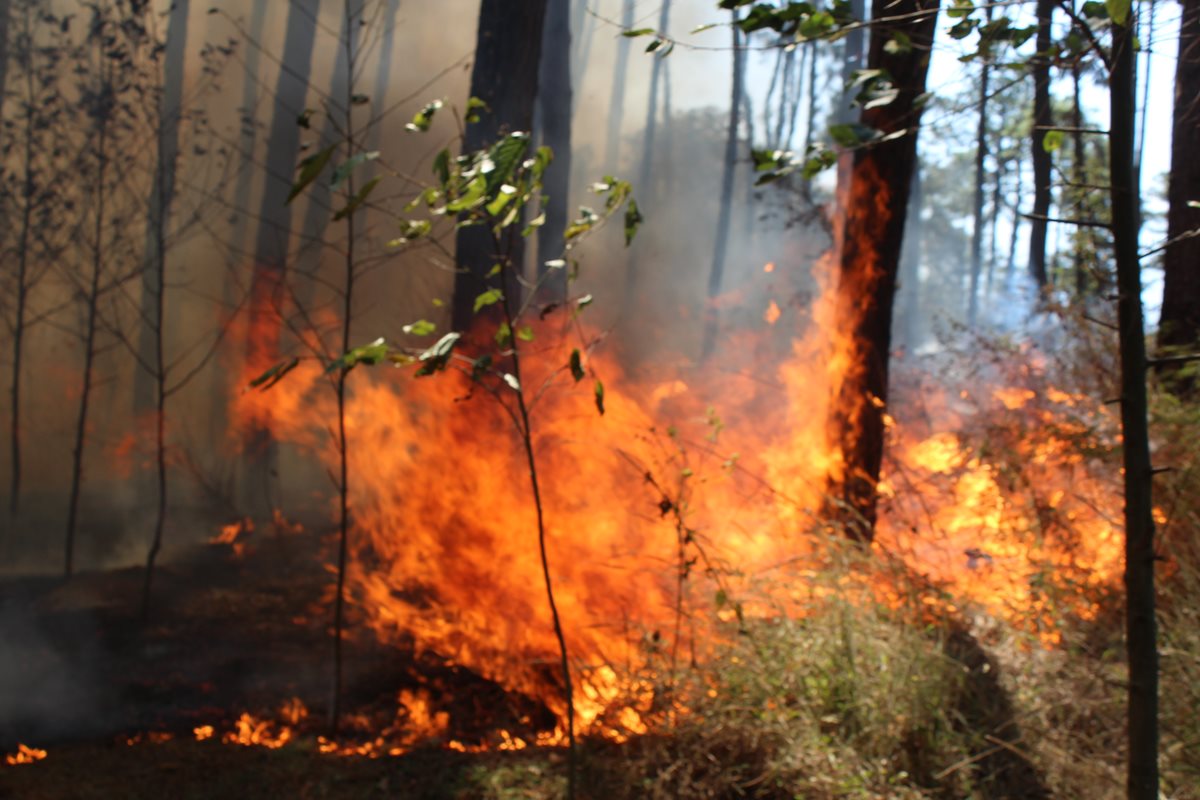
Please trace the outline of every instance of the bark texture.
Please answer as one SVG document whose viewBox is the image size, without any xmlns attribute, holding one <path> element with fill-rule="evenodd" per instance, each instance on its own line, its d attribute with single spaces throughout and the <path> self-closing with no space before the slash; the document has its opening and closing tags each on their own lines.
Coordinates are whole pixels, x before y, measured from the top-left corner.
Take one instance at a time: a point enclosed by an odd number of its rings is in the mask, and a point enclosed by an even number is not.
<svg viewBox="0 0 1200 800">
<path fill-rule="evenodd" d="M 899 93 L 891 103 L 863 111 L 862 123 L 887 134 L 905 131 L 905 135 L 849 153 L 842 158 L 834 241 L 837 276 L 836 298 L 839 324 L 834 362 L 845 365 L 832 390 L 828 429 L 831 445 L 842 454 L 842 466 L 829 477 L 827 516 L 841 522 L 849 535 L 868 542 L 872 537 L 876 513 L 876 492 L 884 444 L 884 413 L 887 398 L 889 349 L 897 273 L 907 213 L 908 196 L 916 160 L 917 132 L 921 109 L 914 101 L 924 92 L 938 8 L 938 0 L 875 0 L 867 68 L 886 69 Z M 913 47 L 906 52 L 887 53 L 885 46 L 898 32 L 907 36 Z"/>
<path fill-rule="evenodd" d="M 502 135 L 532 129 L 534 100 L 538 92 L 538 77 L 544 26 L 548 0 L 530 0 L 516 4 L 499 0 L 483 0 L 480 9 L 475 58 L 471 78 L 471 95 L 484 101 L 487 107 L 480 110 L 478 121 L 467 124 L 463 144 L 464 151 L 474 151 L 488 146 Z M 486 276 L 495 264 L 497 258 L 489 230 L 482 226 L 470 226 L 458 230 L 456 237 L 456 270 L 451 323 L 456 330 L 467 330 L 474 315 L 474 299 L 490 285 Z M 522 263 L 519 238 L 507 256 L 514 266 Z M 503 290 L 510 293 L 518 292 L 516 280 L 509 280 Z M 515 270 L 503 270 L 510 275 Z"/>
</svg>

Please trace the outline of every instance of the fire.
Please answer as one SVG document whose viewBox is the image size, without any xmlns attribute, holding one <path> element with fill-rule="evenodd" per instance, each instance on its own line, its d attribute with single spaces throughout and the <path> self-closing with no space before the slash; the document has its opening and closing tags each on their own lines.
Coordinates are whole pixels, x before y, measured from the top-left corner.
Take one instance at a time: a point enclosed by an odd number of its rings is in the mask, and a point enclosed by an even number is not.
<svg viewBox="0 0 1200 800">
<path fill-rule="evenodd" d="M 31 764 L 46 758 L 48 754 L 46 750 L 32 747 L 19 743 L 17 753 L 5 755 L 5 761 L 7 765 L 20 765 Z"/>
<path fill-rule="evenodd" d="M 255 529 L 253 520 L 248 517 L 222 526 L 219 534 L 208 541 L 212 544 L 229 545 L 234 555 L 240 557 L 245 552 L 246 540 Z"/>
<path fill-rule="evenodd" d="M 652 700 L 638 706 L 629 676 L 650 662 L 661 676 L 698 659 L 722 636 L 705 621 L 797 608 L 796 597 L 820 594 L 804 576 L 821 569 L 820 528 L 828 478 L 842 470 L 842 455 L 825 430 L 833 389 L 854 366 L 854 344 L 831 339 L 837 305 L 827 289 L 790 341 L 783 325 L 771 325 L 772 337 L 737 333 L 702 371 L 658 360 L 643 372 L 626 372 L 609 350 L 591 348 L 585 364 L 605 384 L 606 414 L 597 414 L 590 379 L 576 385 L 565 368 L 576 342 L 564 340 L 552 321 L 536 324 L 523 361 L 548 534 L 550 566 L 576 683 L 575 704 L 578 728 L 618 739 L 645 732 L 653 722 Z M 351 517 L 349 586 L 371 632 L 385 641 L 405 641 L 545 704 L 562 720 L 565 710 L 537 543 L 527 467 L 509 415 L 460 372 L 414 380 L 406 369 L 359 369 L 350 375 L 347 405 Z M 1078 440 L 1115 427 L 1104 406 L 1064 391 L 997 383 L 995 391 L 942 395 L 936 429 L 904 419 L 902 400 L 873 405 L 891 445 L 875 545 L 927 585 L 954 598 L 948 605 L 1002 615 L 1054 642 L 1054 621 L 1065 611 L 1084 617 L 1096 613 L 1095 596 L 1120 576 L 1119 509 L 1104 466 L 1081 457 Z M 232 416 L 248 429 L 268 421 L 276 437 L 335 464 L 338 455 L 328 433 L 336 405 L 318 363 L 304 362 L 268 392 L 248 391 L 236 396 Z M 402 750 L 418 738 L 442 740 L 449 720 L 427 697 L 411 693 L 398 698 L 405 711 L 391 736 L 355 746 L 322 741 L 321 751 L 366 754 Z M 446 746 L 511 748 L 562 741 L 562 726 L 531 736 L 509 733 L 491 744 L 448 741 Z M 230 742 L 288 741 L 288 728 L 271 729 L 246 714 Z M 987 432 L 1001 450 L 983 453 L 962 431 L 1015 418 L 1027 422 Z M 897 603 L 903 591 L 882 579 L 838 590 Z"/>
<path fill-rule="evenodd" d="M 225 733 L 222 737 L 222 743 L 246 746 L 257 746 L 272 749 L 279 749 L 292 740 L 295 731 L 292 727 L 272 721 L 259 719 L 244 711 L 236 722 L 234 730 Z"/>
</svg>

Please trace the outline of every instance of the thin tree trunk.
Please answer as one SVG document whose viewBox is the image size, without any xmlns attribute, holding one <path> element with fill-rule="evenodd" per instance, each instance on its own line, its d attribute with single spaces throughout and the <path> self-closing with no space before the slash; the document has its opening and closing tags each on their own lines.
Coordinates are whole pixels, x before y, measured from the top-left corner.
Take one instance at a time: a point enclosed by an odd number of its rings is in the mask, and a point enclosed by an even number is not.
<svg viewBox="0 0 1200 800">
<path fill-rule="evenodd" d="M 9 514 L 15 517 L 19 509 L 22 471 L 21 452 L 21 375 L 24 346 L 25 324 L 29 291 L 29 253 L 34 205 L 34 113 L 31 107 L 25 110 L 23 167 L 24 177 L 22 212 L 17 255 L 17 282 L 11 387 L 10 447 L 11 463 Z M 33 72 L 30 64 L 27 78 L 29 97 L 33 97 Z"/>
<path fill-rule="evenodd" d="M 1039 289 L 1044 291 L 1049 285 L 1046 263 L 1047 223 L 1051 202 L 1051 182 L 1052 160 L 1044 145 L 1047 130 L 1052 123 L 1052 113 L 1050 97 L 1050 64 L 1048 56 L 1043 55 L 1051 48 L 1051 29 L 1055 0 L 1037 0 L 1036 11 L 1038 30 L 1036 38 L 1037 55 L 1031 60 L 1034 85 L 1033 118 L 1033 130 L 1031 152 L 1034 186 L 1034 199 L 1030 222 L 1030 245 L 1028 268 Z"/>
<path fill-rule="evenodd" d="M 1200 94 L 1200 0 L 1183 0 L 1176 74 L 1171 167 L 1168 192 L 1167 233 L 1169 244 L 1163 255 L 1164 281 L 1163 300 L 1156 345 L 1161 349 L 1194 348 L 1200 344 L 1200 236 L 1186 236 L 1191 232 L 1200 231 L 1200 209 L 1189 204 L 1200 200 Z M 1194 393 L 1197 385 L 1196 379 L 1182 379 L 1174 373 L 1172 387 L 1185 393 Z"/>
<path fill-rule="evenodd" d="M 1072 109 L 1072 154 L 1073 158 L 1072 179 L 1075 184 L 1074 193 L 1080 204 L 1088 191 L 1084 186 L 1087 178 L 1085 146 L 1083 136 L 1083 119 L 1080 88 L 1081 78 L 1081 66 L 1078 60 L 1072 65 L 1073 104 Z M 1087 292 L 1087 260 L 1081 243 L 1077 241 L 1073 251 L 1074 292 L 1077 300 L 1082 300 Z M 1087 229 L 1081 229 L 1075 233 L 1076 238 L 1083 237 L 1092 238 Z"/>
<path fill-rule="evenodd" d="M 901 257 L 899 281 L 899 290 L 904 299 L 899 327 L 900 343 L 909 351 L 917 349 L 922 342 L 923 333 L 920 327 L 920 313 L 921 291 L 920 270 L 923 252 L 923 227 L 922 210 L 924 197 L 921 164 L 919 154 L 913 168 Z"/>
<path fill-rule="evenodd" d="M 64 545 L 64 577 L 71 577 L 74 570 L 74 555 L 79 502 L 83 477 L 83 461 L 87 435 L 87 423 L 94 363 L 101 274 L 104 266 L 104 226 L 107 197 L 105 181 L 107 177 L 108 155 L 108 129 L 111 111 L 112 76 L 106 72 L 99 98 L 93 111 L 97 120 L 94 145 L 96 157 L 95 193 L 91 199 L 95 205 L 90 282 L 86 297 L 87 307 L 84 334 L 84 348 L 81 392 L 72 455 L 72 467 Z"/>
<path fill-rule="evenodd" d="M 979 95 L 979 112 L 976 142 L 973 208 L 973 225 L 970 255 L 970 280 L 967 311 L 967 325 L 974 328 L 977 319 L 978 307 L 979 282 L 982 269 L 982 249 L 984 226 L 984 200 L 986 172 L 988 122 L 987 117 L 989 93 L 990 65 L 986 59 L 982 62 Z M 986 10 L 986 19 L 990 23 L 992 16 L 992 5 L 987 5 Z"/>
<path fill-rule="evenodd" d="M 286 278 L 288 250 L 291 230 L 291 210 L 286 203 L 299 153 L 300 129 L 297 120 L 307 96 L 319 0 L 292 0 L 289 8 L 282 61 L 276 86 L 264 188 L 261 201 L 250 295 L 249 323 L 246 343 L 247 361 L 252 374 L 261 373 L 279 358 L 280 343 L 279 317 Z M 264 516 L 270 512 L 273 477 L 277 459 L 277 446 L 268 427 L 258 424 L 246 433 L 245 448 L 250 469 L 244 487 L 246 504 L 250 512 Z"/>
<path fill-rule="evenodd" d="M 559 258 L 564 246 L 564 233 L 568 223 L 571 168 L 572 120 L 572 97 L 570 0 L 548 0 L 544 25 L 541 61 L 539 68 L 538 102 L 543 142 L 553 150 L 554 164 L 544 175 L 544 193 L 549 196 L 544 207 L 545 221 L 538 233 L 538 257 L 537 276 L 542 296 L 549 302 L 565 302 L 567 291 L 566 269 L 547 269 L 546 260 Z"/>
<path fill-rule="evenodd" d="M 602 168 L 606 171 L 614 173 L 619 170 L 620 141 L 623 121 L 624 103 L 631 43 L 630 39 L 622 36 L 618 41 L 616 58 L 614 66 L 613 82 L 608 112 L 608 121 L 604 162 Z M 624 30 L 630 30 L 634 24 L 635 0 L 624 0 L 621 23 Z"/>
<path fill-rule="evenodd" d="M 479 121 L 467 124 L 463 142 L 464 152 L 485 148 L 507 133 L 530 131 L 533 122 L 534 100 L 537 95 L 541 45 L 548 0 L 535 0 L 514 4 L 500 0 L 483 0 L 480 9 L 475 59 L 472 71 L 470 92 L 488 105 L 479 111 Z M 473 321 L 475 298 L 493 283 L 488 277 L 497 257 L 490 234 L 482 225 L 459 228 L 456 235 L 456 271 L 452 309 L 452 324 L 455 330 L 467 330 Z M 519 284 L 514 275 L 519 266 L 511 270 L 501 270 L 502 274 L 510 276 L 501 290 L 518 302 Z M 524 263 L 519 239 L 513 251 L 507 254 L 514 266 Z"/>
<path fill-rule="evenodd" d="M 656 53 L 653 57 L 641 162 L 636 184 L 638 191 L 651 197 L 658 197 L 649 190 L 653 180 L 653 165 L 657 147 L 656 138 L 659 109 L 659 91 L 666 59 Z M 635 247 L 630 251 L 626 273 L 624 310 L 631 310 L 637 302 L 637 291 L 640 249 Z M 663 1 L 658 22 L 658 32 L 665 34 L 668 28 L 671 4 L 670 0 Z"/>
<path fill-rule="evenodd" d="M 984 298 L 990 303 L 993 297 L 994 277 L 997 260 L 998 223 L 1002 201 L 1002 186 L 1004 175 L 1004 164 L 1000 156 L 1000 152 L 1002 148 L 1002 140 L 998 136 L 996 144 L 996 154 L 995 158 L 996 170 L 993 181 L 989 219 L 989 246 L 988 265 L 984 290 Z"/>
<path fill-rule="evenodd" d="M 875 0 L 867 68 L 886 70 L 899 94 L 890 104 L 863 110 L 862 123 L 886 134 L 906 131 L 905 135 L 843 156 L 839 184 L 839 204 L 834 241 L 838 267 L 836 299 L 841 341 L 846 342 L 846 370 L 833 385 L 828 424 L 830 442 L 841 454 L 841 466 L 829 476 L 827 515 L 839 522 L 848 536 L 868 542 L 873 537 L 878 484 L 884 444 L 884 419 L 888 387 L 888 362 L 896 278 L 906 219 L 908 198 L 917 152 L 917 131 L 922 108 L 914 102 L 924 92 L 938 9 L 937 0 Z M 884 46 L 898 33 L 904 34 L 913 46 L 906 52 L 888 53 Z"/>
<path fill-rule="evenodd" d="M 863 59 L 865 48 L 865 28 L 856 26 L 844 38 L 842 73 L 843 87 L 848 87 L 852 83 L 855 72 L 864 69 Z M 853 122 L 856 117 L 857 110 L 854 104 L 854 97 L 851 92 L 843 88 L 836 118 L 837 123 L 841 124 Z M 866 12 L 867 8 L 865 0 L 850 0 L 850 14 L 855 19 L 866 21 Z M 873 8 L 873 17 L 881 13 Z"/>
<path fill-rule="evenodd" d="M 157 160 L 147 231 L 147 256 L 144 268 L 142 305 L 143 313 L 140 347 L 142 365 L 153 364 L 153 375 L 142 369 L 136 374 L 134 403 L 135 419 L 140 420 L 148 409 L 143 395 L 149 382 L 153 390 L 156 446 L 155 521 L 150 548 L 147 554 L 142 602 L 142 616 L 144 621 L 149 613 L 151 584 L 157 557 L 161 549 L 167 509 L 167 478 L 165 444 L 166 365 L 164 351 L 166 250 L 167 228 L 174 193 L 176 163 L 179 152 L 179 136 L 189 0 L 175 0 L 168 25 L 162 88 L 159 95 L 158 138 L 156 150 Z M 148 315 L 145 310 L 148 303 L 151 309 Z"/>
<path fill-rule="evenodd" d="M 739 25 L 739 13 L 735 8 L 732 12 L 732 64 L 731 101 L 725 148 L 716 235 L 707 287 L 708 302 L 706 309 L 701 354 L 702 359 L 708 358 L 715 349 L 719 323 L 716 300 L 721 290 L 726 263 L 732 213 L 732 206 L 740 122 L 743 62 L 742 41 Z"/>
<path fill-rule="evenodd" d="M 1126 628 L 1129 676 L 1127 741 L 1129 748 L 1127 791 L 1130 800 L 1158 800 L 1158 665 L 1156 635 L 1154 571 L 1155 562 L 1151 464 L 1149 447 L 1145 344 L 1138 245 L 1138 193 L 1134 168 L 1135 86 L 1134 17 L 1132 8 L 1125 25 L 1113 23 L 1113 63 L 1110 79 L 1110 155 L 1112 226 L 1118 285 L 1118 321 L 1121 368 L 1121 410 L 1124 470 L 1126 546 L 1125 551 Z"/>
<path fill-rule="evenodd" d="M 340 719 L 343 676 L 343 657 L 342 644 L 344 624 L 345 582 L 350 520 L 349 497 L 349 445 L 345 419 L 347 368 L 338 370 L 336 382 L 339 462 L 339 536 L 334 617 L 334 641 L 333 646 L 334 668 L 330 717 L 331 736 L 337 734 Z M 344 64 L 344 115 L 343 124 L 346 137 L 345 150 L 347 161 L 358 153 L 354 123 L 354 82 L 359 54 L 359 24 L 363 16 L 362 0 L 346 0 L 339 60 Z M 340 353 L 347 353 L 351 347 L 354 291 L 356 275 L 356 213 L 348 213 L 345 218 L 346 236 Z M 352 172 L 346 179 L 344 197 L 347 205 L 355 195 L 356 180 Z"/>
</svg>

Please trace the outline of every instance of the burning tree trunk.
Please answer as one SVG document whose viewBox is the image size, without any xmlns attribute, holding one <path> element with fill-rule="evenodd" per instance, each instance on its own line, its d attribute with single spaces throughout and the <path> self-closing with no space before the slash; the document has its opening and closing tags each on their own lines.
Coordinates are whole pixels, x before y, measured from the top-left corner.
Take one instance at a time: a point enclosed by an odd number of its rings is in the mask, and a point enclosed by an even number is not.
<svg viewBox="0 0 1200 800">
<path fill-rule="evenodd" d="M 484 101 L 487 107 L 478 110 L 478 121 L 467 124 L 463 144 L 464 152 L 482 149 L 507 132 L 529 131 L 532 124 L 534 99 L 537 95 L 541 44 L 548 0 L 531 0 L 517 4 L 496 0 L 483 0 L 480 10 L 475 58 L 471 80 L 471 95 Z M 452 325 L 457 330 L 467 330 L 473 318 L 475 300 L 489 285 L 488 275 L 495 265 L 496 255 L 490 233 L 477 225 L 458 229 L 456 236 L 456 271 L 452 309 Z M 520 289 L 514 270 L 504 270 L 511 276 L 502 291 L 515 295 Z M 514 265 L 522 264 L 519 243 L 508 255 Z"/>
<path fill-rule="evenodd" d="M 1200 201 L 1200 160 L 1195 156 L 1200 150 L 1200 0 L 1182 0 L 1182 13 L 1176 74 L 1168 219 L 1168 245 L 1163 258 L 1165 280 L 1157 343 L 1160 348 L 1194 348 L 1200 344 L 1200 209 L 1189 204 Z M 1194 377 L 1176 386 L 1183 391 L 1194 391 L 1197 382 Z"/>
<path fill-rule="evenodd" d="M 1135 88 L 1134 17 L 1131 9 L 1124 25 L 1113 22 L 1113 64 L 1110 75 L 1110 155 L 1112 226 L 1118 285 L 1118 323 L 1121 364 L 1121 417 L 1124 461 L 1126 630 L 1129 671 L 1128 722 L 1129 763 L 1127 789 L 1130 800 L 1155 800 L 1158 796 L 1158 662 L 1156 646 L 1152 480 L 1147 417 L 1146 360 L 1138 243 L 1138 190 L 1134 166 Z"/>
<path fill-rule="evenodd" d="M 564 234 L 568 220 L 569 183 L 571 171 L 572 109 L 571 36 L 569 0 L 548 0 L 544 29 L 538 92 L 538 99 L 543 141 L 554 152 L 555 168 L 547 172 L 544 187 L 548 198 L 545 208 L 546 219 L 538 233 L 538 260 L 537 275 L 543 295 L 551 302 L 563 302 L 567 291 L 566 269 L 550 270 L 544 265 L 547 260 L 557 258 L 564 245 Z"/>
<path fill-rule="evenodd" d="M 1047 220 L 1051 203 L 1051 175 L 1052 165 L 1050 152 L 1045 148 L 1045 138 L 1052 121 L 1050 94 L 1050 61 L 1046 54 L 1051 46 L 1051 26 L 1055 0 L 1037 0 L 1036 12 L 1038 28 L 1036 39 L 1037 54 L 1031 61 L 1034 86 L 1032 147 L 1031 151 L 1034 185 L 1034 197 L 1030 220 L 1030 245 L 1028 268 L 1039 289 L 1045 289 L 1049 282 L 1046 265 Z"/>
<path fill-rule="evenodd" d="M 266 165 L 266 181 L 261 202 L 250 296 L 247 357 L 250 374 L 260 374 L 278 359 L 280 332 L 278 318 L 287 265 L 291 212 L 286 203 L 299 150 L 300 130 L 296 120 L 296 109 L 303 109 L 307 93 L 319 3 L 315 0 L 296 0 L 289 7 L 283 57 L 276 87 L 274 108 L 269 137 L 270 147 Z M 244 487 L 251 510 L 264 514 L 268 511 L 270 478 L 274 465 L 276 448 L 269 429 L 257 423 L 246 435 L 245 444 L 249 470 Z"/>
<path fill-rule="evenodd" d="M 882 458 L 893 302 L 910 186 L 916 158 L 917 130 L 922 107 L 915 101 L 924 91 L 938 8 L 937 0 L 875 0 L 867 68 L 885 70 L 896 95 L 890 103 L 863 110 L 862 124 L 894 137 L 856 150 L 843 157 L 834 240 L 837 275 L 836 298 L 839 325 L 836 360 L 845 369 L 832 388 L 829 427 L 830 442 L 841 454 L 841 464 L 830 476 L 828 510 L 855 539 L 871 540 L 876 512 L 876 491 Z M 901 37 L 912 45 L 888 50 L 887 43 Z"/>
<path fill-rule="evenodd" d="M 740 125 L 743 59 L 738 10 L 731 11 L 732 51 L 731 102 L 724 154 L 721 190 L 719 197 L 719 212 L 712 260 L 707 287 L 708 304 L 706 309 L 701 354 L 702 359 L 712 354 L 716 343 L 718 320 L 715 300 L 721 289 L 727 255 L 732 213 L 732 204 L 737 155 L 737 143 Z"/>
</svg>

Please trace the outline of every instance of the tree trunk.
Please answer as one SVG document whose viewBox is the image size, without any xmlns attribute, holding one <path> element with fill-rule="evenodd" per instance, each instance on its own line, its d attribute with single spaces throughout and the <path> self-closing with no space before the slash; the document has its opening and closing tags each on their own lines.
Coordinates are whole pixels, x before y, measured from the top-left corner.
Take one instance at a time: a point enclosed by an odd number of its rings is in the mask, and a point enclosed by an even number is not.
<svg viewBox="0 0 1200 800">
<path fill-rule="evenodd" d="M 1163 256 L 1164 280 L 1163 302 L 1156 343 L 1160 349 L 1195 348 L 1200 344 L 1200 236 L 1182 237 L 1191 232 L 1200 231 L 1200 209 L 1188 204 L 1200 200 L 1200 95 L 1200 0 L 1182 0 L 1182 14 L 1175 85 L 1175 101 L 1173 117 L 1172 158 L 1168 195 L 1168 238 L 1170 242 Z M 1194 392 L 1198 382 L 1194 378 L 1176 386 L 1186 392 Z"/>
<path fill-rule="evenodd" d="M 924 92 L 938 9 L 937 0 L 874 0 L 868 69 L 886 69 L 899 93 L 891 103 L 862 111 L 862 123 L 886 134 L 907 131 L 906 135 L 849 153 L 842 160 L 834 238 L 835 262 L 838 266 L 836 297 L 840 345 L 847 368 L 833 385 L 828 424 L 830 443 L 841 455 L 841 464 L 829 475 L 827 515 L 841 523 L 848 535 L 867 542 L 873 537 L 878 483 L 884 443 L 884 419 L 888 382 L 888 361 L 896 277 L 917 150 L 917 133 L 921 109 L 914 101 Z M 906 52 L 887 53 L 885 46 L 898 33 L 906 35 L 913 47 Z"/>
<path fill-rule="evenodd" d="M 87 111 L 94 116 L 96 126 L 91 144 L 96 159 L 94 192 L 90 199 L 94 205 L 93 237 L 90 245 L 92 257 L 89 285 L 84 294 L 86 304 L 85 323 L 83 334 L 84 347 L 81 389 L 72 455 L 72 466 L 64 544 L 64 577 L 71 577 L 74 570 L 74 555 L 79 502 L 83 477 L 83 461 L 87 438 L 87 425 L 96 348 L 101 279 L 105 258 L 104 232 L 107 198 L 106 185 L 109 154 L 107 148 L 113 101 L 111 66 L 101 65 L 103 73 L 93 106 Z"/>
<path fill-rule="evenodd" d="M 1135 88 L 1134 17 L 1131 9 L 1126 25 L 1113 24 L 1113 63 L 1110 79 L 1110 155 L 1112 226 L 1118 285 L 1118 321 L 1121 370 L 1121 414 L 1123 442 L 1126 538 L 1125 547 L 1126 632 L 1129 669 L 1128 730 L 1129 757 L 1127 790 L 1130 800 L 1158 800 L 1158 662 L 1156 646 L 1152 480 L 1147 417 L 1146 361 L 1138 242 L 1138 192 L 1134 167 Z"/>
<path fill-rule="evenodd" d="M 291 210 L 286 204 L 299 154 L 300 128 L 297 122 L 297 111 L 305 107 L 320 0 L 292 0 L 288 13 L 283 56 L 276 86 L 263 193 L 261 201 L 251 284 L 246 348 L 249 373 L 255 376 L 268 368 L 279 358 L 280 338 L 279 314 L 282 306 L 291 229 Z M 270 511 L 272 476 L 276 459 L 276 446 L 268 427 L 256 424 L 247 433 L 245 441 L 248 469 L 244 487 L 246 508 L 252 513 L 265 516 Z"/>
<path fill-rule="evenodd" d="M 985 168 L 988 154 L 987 141 L 988 126 L 987 117 L 989 93 L 990 65 L 986 59 L 982 62 L 979 92 L 979 111 L 976 142 L 973 209 L 973 225 L 970 255 L 970 268 L 967 315 L 967 325 L 973 328 L 976 324 L 978 308 L 979 282 L 982 269 L 982 250 L 984 226 L 984 201 L 986 174 Z M 992 6 L 988 5 L 986 9 L 986 18 L 989 23 L 992 17 Z"/>
<path fill-rule="evenodd" d="M 659 111 L 659 91 L 667 60 L 659 54 L 654 54 L 651 71 L 650 89 L 647 107 L 641 164 L 637 177 L 635 187 L 645 197 L 658 198 L 656 194 L 650 191 L 650 186 L 653 180 L 653 164 L 657 145 L 656 140 Z M 638 275 L 641 249 L 635 247 L 629 253 L 624 294 L 625 300 L 624 309 L 629 311 L 636 304 Z M 664 0 L 660 12 L 658 32 L 665 34 L 668 28 L 671 4 L 670 0 Z"/>
<path fill-rule="evenodd" d="M 1050 97 L 1050 61 L 1043 54 L 1051 48 L 1051 27 L 1055 0 L 1037 0 L 1036 11 L 1038 30 L 1036 38 L 1037 55 L 1031 60 L 1034 85 L 1033 118 L 1033 130 L 1031 152 L 1034 186 L 1034 197 L 1030 220 L 1030 245 L 1028 268 L 1039 289 L 1044 290 L 1048 287 L 1049 281 L 1046 264 L 1047 222 L 1051 204 L 1051 182 L 1052 160 L 1044 145 L 1047 130 L 1052 124 L 1052 113 Z"/>
<path fill-rule="evenodd" d="M 864 69 L 863 60 L 865 31 L 863 27 L 855 27 L 844 38 L 842 72 L 843 88 L 835 121 L 840 124 L 854 122 L 856 115 L 856 107 L 854 103 L 854 94 L 846 88 L 853 82 L 855 72 Z M 866 0 L 850 0 L 850 14 L 856 19 L 866 21 Z M 873 16 L 880 14 L 879 8 L 874 8 Z"/>
<path fill-rule="evenodd" d="M 483 149 L 504 134 L 530 130 L 533 121 L 534 99 L 537 95 L 541 44 L 548 0 L 531 0 L 516 4 L 495 0 L 484 0 L 481 4 L 470 93 L 484 101 L 488 107 L 479 110 L 479 120 L 467 125 L 463 142 L 464 151 Z M 490 233 L 484 225 L 459 228 L 456 237 L 456 271 L 452 309 L 452 326 L 461 331 L 470 327 L 474 314 L 474 299 L 490 285 L 487 277 L 497 257 Z M 513 265 L 523 264 L 520 239 L 508 256 Z M 516 295 L 519 285 L 516 280 L 508 280 L 502 290 Z M 501 271 L 511 275 L 516 269 Z"/>
<path fill-rule="evenodd" d="M 544 209 L 546 215 L 545 222 L 538 232 L 538 258 L 537 275 L 541 295 L 548 302 L 565 302 L 567 290 L 566 269 L 547 269 L 546 261 L 560 257 L 564 247 L 564 233 L 568 223 L 571 168 L 572 112 L 570 0 L 547 0 L 539 75 L 538 98 L 543 143 L 552 149 L 554 156 L 553 166 L 545 173 L 543 191 L 548 197 Z"/>
<path fill-rule="evenodd" d="M 164 352 L 164 324 L 167 226 L 174 192 L 176 163 L 179 155 L 179 136 L 189 4 L 189 0 L 176 0 L 169 17 L 162 85 L 157 96 L 158 107 L 156 152 L 157 160 L 147 225 L 146 255 L 143 274 L 142 311 L 143 321 L 139 345 L 141 369 L 136 372 L 134 391 L 135 421 L 139 422 L 152 412 L 155 424 L 155 521 L 150 548 L 147 555 L 142 603 L 143 619 L 148 614 L 151 583 L 156 560 L 161 548 L 167 509 L 167 479 L 165 445 L 165 410 L 167 370 Z"/>
<path fill-rule="evenodd" d="M 613 82 L 608 111 L 608 122 L 605 155 L 602 169 L 611 173 L 617 172 L 619 168 L 620 142 L 624 108 L 624 101 L 630 52 L 631 39 L 622 36 L 618 41 L 613 77 Z M 630 30 L 634 25 L 635 0 L 624 0 L 621 23 L 623 30 Z"/>
<path fill-rule="evenodd" d="M 731 102 L 725 147 L 716 236 L 707 287 L 708 302 L 706 308 L 701 353 L 701 358 L 707 359 L 715 350 L 719 322 L 716 301 L 721 289 L 727 256 L 732 214 L 732 205 L 737 156 L 737 148 L 740 126 L 743 61 L 742 40 L 739 25 L 739 12 L 735 8 L 732 12 L 732 63 Z"/>
<path fill-rule="evenodd" d="M 913 167 L 901 256 L 898 290 L 903 298 L 900 323 L 893 332 L 899 334 L 899 344 L 909 351 L 915 350 L 921 345 L 923 333 L 920 322 L 921 287 L 920 278 L 920 267 L 923 260 L 923 221 L 922 217 L 923 195 L 922 171 L 919 153 Z"/>
</svg>

